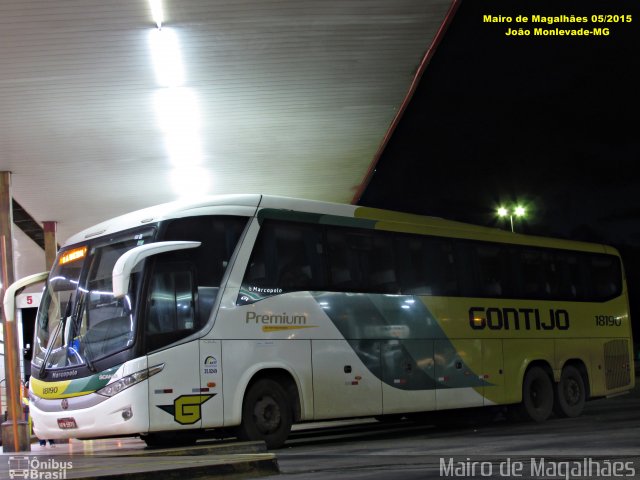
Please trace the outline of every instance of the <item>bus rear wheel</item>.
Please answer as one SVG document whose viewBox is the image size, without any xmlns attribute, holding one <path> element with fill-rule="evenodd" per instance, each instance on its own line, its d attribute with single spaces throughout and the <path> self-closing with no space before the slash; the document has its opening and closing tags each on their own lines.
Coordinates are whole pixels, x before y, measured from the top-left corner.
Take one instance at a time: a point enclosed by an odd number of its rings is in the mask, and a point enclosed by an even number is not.
<svg viewBox="0 0 640 480">
<path fill-rule="evenodd" d="M 560 380 L 556 386 L 556 391 L 554 407 L 554 411 L 558 417 L 576 417 L 580 415 L 584 408 L 586 400 L 586 392 L 584 380 L 579 370 L 569 364 L 563 369 Z"/>
<path fill-rule="evenodd" d="M 523 384 L 523 394 L 522 407 L 527 417 L 536 422 L 543 422 L 549 417 L 553 409 L 554 399 L 553 385 L 549 376 L 542 368 L 533 366 L 526 374 Z"/>
<path fill-rule="evenodd" d="M 290 432 L 292 423 L 292 409 L 285 390 L 278 382 L 270 379 L 260 379 L 251 386 L 245 396 L 242 412 L 242 422 L 238 429 L 238 437 L 242 440 L 265 441 L 267 448 L 274 449 L 281 447 L 286 440 Z"/>
</svg>

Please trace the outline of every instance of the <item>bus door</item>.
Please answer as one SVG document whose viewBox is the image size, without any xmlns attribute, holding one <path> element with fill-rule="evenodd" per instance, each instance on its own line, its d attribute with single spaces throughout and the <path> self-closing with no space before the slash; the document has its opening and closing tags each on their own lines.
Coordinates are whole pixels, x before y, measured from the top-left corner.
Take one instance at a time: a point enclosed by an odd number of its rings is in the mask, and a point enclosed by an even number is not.
<svg viewBox="0 0 640 480">
<path fill-rule="evenodd" d="M 164 262 L 159 260 L 155 266 L 150 283 L 145 325 L 146 331 L 145 341 L 149 367 L 164 364 L 162 371 L 149 378 L 149 431 L 156 431 L 200 428 L 202 415 L 201 405 L 212 397 L 201 391 L 199 342 L 194 340 L 179 344 L 180 340 L 196 333 L 197 327 L 193 268 L 186 262 Z"/>
<path fill-rule="evenodd" d="M 482 351 L 480 339 L 442 339 L 435 341 L 434 354 L 436 379 L 438 383 L 436 391 L 436 404 L 438 410 L 483 406 L 483 397 L 480 392 L 485 382 L 481 379 L 482 373 Z"/>
<path fill-rule="evenodd" d="M 382 414 L 382 401 L 380 371 L 380 342 L 375 340 L 336 340 L 312 340 L 312 349 L 313 379 L 314 399 L 314 415 L 315 419 L 357 416 L 378 415 Z"/>
</svg>

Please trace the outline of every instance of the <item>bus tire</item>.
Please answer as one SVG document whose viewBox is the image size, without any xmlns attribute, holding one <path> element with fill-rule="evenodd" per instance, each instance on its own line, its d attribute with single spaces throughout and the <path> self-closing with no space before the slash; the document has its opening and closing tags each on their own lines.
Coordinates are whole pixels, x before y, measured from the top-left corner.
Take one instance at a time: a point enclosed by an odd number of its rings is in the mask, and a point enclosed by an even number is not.
<svg viewBox="0 0 640 480">
<path fill-rule="evenodd" d="M 562 371 L 560 380 L 556 385 L 556 392 L 554 406 L 554 411 L 558 417 L 568 417 L 572 418 L 580 415 L 584 408 L 586 400 L 586 392 L 584 379 L 578 369 L 568 364 Z"/>
<path fill-rule="evenodd" d="M 522 405 L 524 412 L 528 418 L 536 422 L 543 422 L 549 417 L 553 409 L 554 399 L 553 384 L 548 374 L 541 368 L 535 366 L 528 370 L 525 376 L 523 384 L 523 396 Z"/>
<path fill-rule="evenodd" d="M 281 447 L 286 440 L 290 432 L 292 423 L 292 409 L 285 390 L 278 382 L 265 378 L 257 381 L 251 385 L 244 398 L 241 424 L 238 428 L 238 437 L 242 440 L 265 441 L 267 448 L 274 449 Z"/>
</svg>

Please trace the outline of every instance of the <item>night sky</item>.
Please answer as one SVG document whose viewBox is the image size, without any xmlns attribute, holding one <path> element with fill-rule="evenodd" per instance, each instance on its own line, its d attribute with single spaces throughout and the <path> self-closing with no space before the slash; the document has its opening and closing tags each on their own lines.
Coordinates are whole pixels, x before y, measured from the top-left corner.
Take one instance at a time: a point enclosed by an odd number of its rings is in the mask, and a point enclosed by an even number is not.
<svg viewBox="0 0 640 480">
<path fill-rule="evenodd" d="M 632 296 L 632 315 L 640 316 L 640 56 L 640 4 L 634 0 L 606 1 L 520 0 L 463 0 L 381 157 L 359 204 L 441 217 L 488 226 L 509 227 L 494 214 L 498 205 L 520 203 L 527 207 L 528 219 L 516 223 L 517 232 L 603 242 L 616 246 L 622 252 Z M 609 36 L 534 36 L 534 28 L 555 29 L 610 28 Z M 532 15 L 588 17 L 587 23 L 531 23 Z M 592 23 L 593 15 L 632 15 L 632 22 Z M 483 15 L 512 16 L 512 23 L 484 23 Z M 505 36 L 506 29 L 529 28 L 530 36 Z M 529 17 L 528 23 L 516 23 L 518 14 Z"/>
</svg>

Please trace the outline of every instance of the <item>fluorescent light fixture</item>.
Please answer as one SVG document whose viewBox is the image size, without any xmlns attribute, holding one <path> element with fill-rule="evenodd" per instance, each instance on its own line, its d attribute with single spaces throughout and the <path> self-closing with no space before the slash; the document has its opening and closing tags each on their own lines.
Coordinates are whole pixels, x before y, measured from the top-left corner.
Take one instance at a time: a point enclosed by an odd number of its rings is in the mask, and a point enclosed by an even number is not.
<svg viewBox="0 0 640 480">
<path fill-rule="evenodd" d="M 156 24 L 158 29 L 162 29 L 162 24 L 164 20 L 164 12 L 162 2 L 162 0 L 149 0 L 149 4 L 151 9 L 153 19 Z"/>
<path fill-rule="evenodd" d="M 174 169 L 171 173 L 170 180 L 175 193 L 181 198 L 194 197 L 204 195 L 210 191 L 211 185 L 211 180 L 209 172 L 203 168 L 199 167 L 185 167 Z"/>
<path fill-rule="evenodd" d="M 201 130 L 201 117 L 198 100 L 194 91 L 189 88 L 183 87 L 181 88 L 172 88 L 158 89 L 154 94 L 154 99 L 155 109 L 159 126 L 164 133 L 173 134 L 180 132 L 187 132 Z"/>
<path fill-rule="evenodd" d="M 154 99 L 157 122 L 164 135 L 164 139 L 166 150 L 172 164 L 179 166 L 195 166 L 201 164 L 203 159 L 201 132 L 201 116 L 197 97 L 193 90 L 185 87 L 178 88 L 166 88 L 157 90 L 154 95 Z"/>
<path fill-rule="evenodd" d="M 149 32 L 149 41 L 156 78 L 159 85 L 165 87 L 177 87 L 183 85 L 185 77 L 178 37 L 176 33 L 173 29 L 165 28 L 163 29 L 154 29 Z"/>
<path fill-rule="evenodd" d="M 166 149 L 171 163 L 177 166 L 195 166 L 201 164 L 203 160 L 203 154 L 201 146 L 201 138 L 199 132 L 184 132 L 177 134 L 165 134 L 164 140 Z"/>
<path fill-rule="evenodd" d="M 158 85 L 162 87 L 155 92 L 153 99 L 158 125 L 163 134 L 167 154 L 172 164 L 176 167 L 170 174 L 170 180 L 175 193 L 182 198 L 202 195 L 210 191 L 211 183 L 209 172 L 198 166 L 203 162 L 202 141 L 200 133 L 202 126 L 197 95 L 189 88 L 184 87 L 185 75 L 177 32 L 172 29 L 162 27 L 164 16 L 161 0 L 149 0 L 153 18 L 158 28 L 151 31 L 148 38 L 154 68 Z"/>
</svg>

